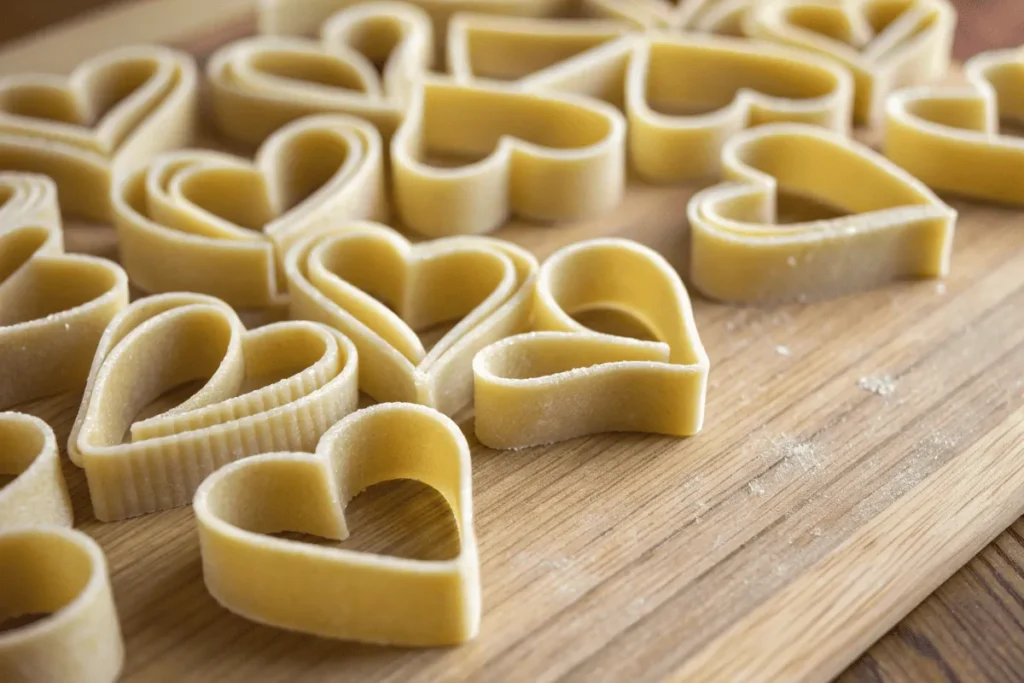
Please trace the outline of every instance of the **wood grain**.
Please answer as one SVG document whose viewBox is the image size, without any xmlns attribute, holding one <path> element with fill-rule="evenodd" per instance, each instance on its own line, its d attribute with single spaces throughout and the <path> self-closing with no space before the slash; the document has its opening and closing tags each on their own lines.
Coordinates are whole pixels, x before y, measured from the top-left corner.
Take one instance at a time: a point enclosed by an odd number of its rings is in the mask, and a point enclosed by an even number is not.
<svg viewBox="0 0 1024 683">
<path fill-rule="evenodd" d="M 957 204 L 962 213 L 951 276 L 943 289 L 930 282 L 906 283 L 834 302 L 765 310 L 729 308 L 698 300 L 695 314 L 713 363 L 706 432 L 687 441 L 629 435 L 600 437 L 516 453 L 496 453 L 474 444 L 474 476 L 486 607 L 482 638 L 463 648 L 423 653 L 322 641 L 254 625 L 219 609 L 203 588 L 191 512 L 185 508 L 108 526 L 93 521 L 81 473 L 67 465 L 80 526 L 98 539 L 108 553 L 130 654 L 125 680 L 459 680 L 643 680 L 706 672 L 831 676 L 1021 513 L 1024 491 L 1017 462 L 1024 415 L 1024 329 L 1019 318 L 1024 290 L 1024 257 L 1017 255 L 1019 212 Z M 942 587 L 842 676 L 842 680 L 1016 680 L 1024 669 L 1024 544 L 1019 521 Z M 407 483 L 378 487 L 356 500 L 354 538 L 344 546 L 425 558 L 453 553 L 451 519 L 435 495 Z M 543 255 L 570 241 L 594 234 L 626 234 L 658 248 L 678 266 L 685 262 L 685 204 L 689 191 L 636 186 L 621 210 L 601 221 L 560 227 L 512 226 L 504 234 Z M 117 250 L 110 229 L 77 227 L 68 231 L 69 248 L 112 256 Z M 65 437 L 77 399 L 65 396 L 33 405 Z M 188 44 L 201 52 L 248 27 L 237 23 L 222 29 L 207 24 Z M 895 391 L 881 397 L 858 387 L 859 378 L 891 376 Z M 54 55 L 36 45 L 18 46 L 22 56 Z"/>
</svg>

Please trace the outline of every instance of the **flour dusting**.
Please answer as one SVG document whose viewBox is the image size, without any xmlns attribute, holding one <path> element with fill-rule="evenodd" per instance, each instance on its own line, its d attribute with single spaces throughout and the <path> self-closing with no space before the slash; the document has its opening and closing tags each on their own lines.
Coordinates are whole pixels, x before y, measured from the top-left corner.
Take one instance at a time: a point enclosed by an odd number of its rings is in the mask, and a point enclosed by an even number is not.
<svg viewBox="0 0 1024 683">
<path fill-rule="evenodd" d="M 860 378 L 857 382 L 858 387 L 865 391 L 869 392 L 882 397 L 887 397 L 893 394 L 896 390 L 896 382 L 890 375 L 883 375 L 881 376 L 865 376 Z"/>
</svg>

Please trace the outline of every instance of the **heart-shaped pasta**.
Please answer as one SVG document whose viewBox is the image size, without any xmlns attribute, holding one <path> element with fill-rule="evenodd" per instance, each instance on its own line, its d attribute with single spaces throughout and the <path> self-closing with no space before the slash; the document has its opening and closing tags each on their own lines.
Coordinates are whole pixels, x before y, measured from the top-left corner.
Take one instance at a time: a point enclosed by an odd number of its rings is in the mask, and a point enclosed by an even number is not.
<svg viewBox="0 0 1024 683">
<path fill-rule="evenodd" d="M 948 273 L 957 214 L 914 177 L 867 146 L 816 127 L 796 124 L 772 124 L 745 131 L 728 141 L 722 151 L 723 176 L 730 182 L 700 191 L 689 201 L 688 212 L 691 230 L 691 282 L 703 293 L 718 300 L 746 303 L 762 303 L 827 298 L 873 287 L 898 279 L 939 277 Z M 778 217 L 779 192 L 810 199 L 841 214 L 837 217 L 779 224 Z"/>
<path fill-rule="evenodd" d="M 983 53 L 969 60 L 965 66 L 966 87 L 923 87 L 905 89 L 892 94 L 886 102 L 886 123 L 883 147 L 885 155 L 933 188 L 979 199 L 1024 205 L 1024 143 L 1017 137 L 1000 133 L 1001 121 L 1024 123 L 1024 100 L 1020 95 L 1024 82 L 1024 50 L 1018 48 Z"/>
<path fill-rule="evenodd" d="M 369 122 L 341 115 L 320 115 L 296 120 L 266 139 L 253 161 L 211 151 L 191 150 L 167 153 L 122 180 L 115 189 L 114 215 L 120 241 L 121 260 L 132 281 L 147 292 L 193 291 L 216 296 L 239 308 L 281 305 L 287 300 L 280 262 L 285 251 L 296 241 L 349 220 L 383 218 L 387 210 L 380 134 Z"/>
<path fill-rule="evenodd" d="M 70 215 L 100 222 L 109 221 L 111 186 L 116 172 L 136 167 L 161 152 L 187 145 L 194 136 L 198 79 L 193 58 L 189 54 L 159 46 L 138 46 L 115 49 L 84 62 L 68 77 L 39 74 L 12 75 L 0 78 L 0 168 L 44 173 L 57 181 L 62 209 Z"/>
<path fill-rule="evenodd" d="M 566 94 L 528 92 L 514 85 L 464 85 L 449 80 L 428 79 L 415 93 L 408 115 L 390 143 L 395 205 L 404 226 L 431 237 L 492 232 L 514 215 L 534 221 L 561 221 L 598 215 L 618 205 L 625 192 L 625 122 L 619 111 L 601 101 Z"/>
<path fill-rule="evenodd" d="M 541 267 L 536 286 L 534 329 L 539 331 L 510 337 L 483 349 L 474 359 L 476 435 L 485 446 L 506 449 L 551 443 L 589 434 L 613 431 L 639 431 L 684 436 L 696 433 L 702 428 L 709 361 L 697 333 L 689 297 L 677 273 L 659 254 L 632 241 L 613 237 L 580 242 L 557 251 Z M 650 341 L 597 332 L 581 324 L 572 316 L 608 310 L 654 338 Z"/>
<path fill-rule="evenodd" d="M 0 409 L 39 398 L 83 388 L 94 351 L 107 323 L 128 304 L 128 279 L 118 264 L 101 258 L 64 254 L 56 187 L 53 181 L 43 176 L 23 173 L 0 173 L 0 195 L 9 199 L 0 210 Z"/>
<path fill-rule="evenodd" d="M 26 615 L 48 614 L 46 618 L 0 634 L 0 679 L 6 683 L 113 683 L 118 679 L 124 660 L 124 648 L 111 587 L 107 562 L 98 544 L 84 533 L 60 526 L 38 524 L 0 530 L 0 620 Z"/>
<path fill-rule="evenodd" d="M 378 1 L 350 6 L 331 17 L 321 28 L 319 41 L 295 37 L 258 36 L 231 43 L 214 53 L 207 65 L 213 120 L 224 137 L 255 146 L 283 125 L 303 116 L 320 113 L 341 113 L 365 118 L 378 128 L 388 141 L 403 117 L 415 83 L 430 66 L 433 58 L 432 31 L 429 16 L 421 9 L 404 2 Z"/>
<path fill-rule="evenodd" d="M 856 84 L 854 113 L 858 123 L 871 124 L 881 117 L 885 95 L 897 88 L 929 82 L 943 77 L 949 69 L 953 36 L 956 24 L 956 12 L 948 0 L 846 0 L 840 3 L 829 0 L 767 0 L 753 4 L 744 23 L 744 31 L 751 37 L 786 44 L 833 58 L 851 70 Z"/>
<path fill-rule="evenodd" d="M 530 73 L 517 81 L 518 87 L 531 92 L 565 92 L 599 98 L 623 108 L 628 124 L 629 155 L 632 167 L 646 180 L 656 182 L 689 181 L 718 174 L 720 150 L 727 139 L 742 129 L 772 122 L 795 122 L 813 124 L 842 133 L 849 132 L 854 84 L 845 69 L 826 58 L 787 47 L 727 37 L 651 32 L 604 42 L 557 63 Z M 528 41 L 527 34 L 548 42 L 558 33 L 551 25 L 563 26 L 563 36 L 569 46 L 577 41 L 571 22 L 522 20 L 511 43 L 495 38 L 487 50 L 500 54 L 512 73 L 528 71 L 532 49 L 510 49 Z M 466 46 L 466 61 L 475 59 L 470 43 Z"/>
<path fill-rule="evenodd" d="M 112 321 L 99 344 L 81 406 L 69 439 L 68 451 L 72 462 L 84 468 L 96 517 L 105 522 L 187 504 L 203 479 L 223 464 L 255 454 L 281 450 L 312 450 L 326 429 L 357 407 L 357 351 L 346 337 L 323 326 L 307 322 L 284 322 L 246 331 L 236 313 L 222 301 L 198 294 L 164 294 L 138 300 Z M 138 418 L 141 412 L 169 391 L 190 384 L 202 385 L 177 406 L 151 417 Z"/>
<path fill-rule="evenodd" d="M 228 465 L 207 479 L 196 494 L 194 505 L 199 532 L 206 586 L 225 608 L 261 623 L 323 636 L 405 646 L 451 645 L 470 639 L 478 632 L 481 607 L 478 551 L 473 526 L 469 445 L 453 421 L 433 410 L 412 404 L 388 403 L 357 411 L 334 426 L 321 440 L 314 453 L 272 453 Z M 344 512 L 347 502 L 371 485 L 394 479 L 417 479 L 442 494 L 456 516 L 461 550 L 455 559 L 435 561 L 399 558 L 316 545 L 265 535 L 283 531 L 303 532 L 341 541 L 349 535 Z"/>
<path fill-rule="evenodd" d="M 497 340 L 528 328 L 537 262 L 530 253 L 507 242 L 487 237 L 450 237 L 413 245 L 394 230 L 378 224 L 355 223 L 298 244 L 287 256 L 286 269 L 291 294 L 290 314 L 293 319 L 313 320 L 331 326 L 351 338 L 360 354 L 360 389 L 379 401 L 407 401 L 431 406 L 451 416 L 472 401 L 472 358 L 478 350 Z M 455 325 L 428 350 L 416 332 L 454 321 Z"/>
</svg>

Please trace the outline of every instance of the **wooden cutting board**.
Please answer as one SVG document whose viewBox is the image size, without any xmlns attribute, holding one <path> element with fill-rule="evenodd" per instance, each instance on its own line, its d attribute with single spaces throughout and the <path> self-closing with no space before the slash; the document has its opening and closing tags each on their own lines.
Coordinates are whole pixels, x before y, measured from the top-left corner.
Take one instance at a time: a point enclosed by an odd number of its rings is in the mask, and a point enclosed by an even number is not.
<svg viewBox="0 0 1024 683">
<path fill-rule="evenodd" d="M 606 435 L 517 452 L 492 452 L 473 441 L 471 415 L 461 420 L 473 447 L 474 484 L 485 608 L 481 636 L 463 647 L 422 651 L 339 643 L 259 626 L 222 610 L 203 588 L 197 538 L 190 509 L 179 509 L 113 524 L 94 521 L 82 472 L 65 464 L 79 525 L 106 549 L 127 645 L 126 681 L 505 680 L 824 680 L 836 674 L 1024 511 L 1024 255 L 1017 251 L 1023 213 L 955 202 L 961 213 L 950 279 L 907 283 L 835 301 L 764 309 L 726 307 L 696 298 L 697 323 L 712 362 L 705 432 L 689 440 L 637 435 Z M 0 72 L 69 69 L 82 58 L 124 42 L 163 41 L 203 54 L 254 29 L 248 0 L 153 0 L 129 3 L 0 50 Z M 408 482 L 378 486 L 354 501 L 354 537 L 342 546 L 426 559 L 453 554 L 454 524 L 439 497 Z M 544 256 L 566 243 L 602 234 L 632 237 L 658 249 L 680 268 L 686 261 L 685 205 L 693 189 L 634 186 L 618 211 L 599 220 L 556 226 L 511 225 L 498 233 Z M 116 258 L 116 239 L 110 227 L 71 225 L 65 238 L 69 248 Z M 65 396 L 27 406 L 66 439 L 79 397 Z"/>
</svg>

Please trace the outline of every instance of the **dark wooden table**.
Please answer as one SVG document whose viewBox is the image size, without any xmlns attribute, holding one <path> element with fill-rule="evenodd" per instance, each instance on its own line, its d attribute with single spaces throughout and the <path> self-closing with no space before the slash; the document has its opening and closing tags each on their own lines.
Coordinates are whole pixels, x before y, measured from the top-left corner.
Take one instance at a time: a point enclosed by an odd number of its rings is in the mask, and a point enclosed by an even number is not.
<svg viewBox="0 0 1024 683">
<path fill-rule="evenodd" d="M 967 564 L 846 671 L 839 679 L 845 683 L 876 681 L 904 681 L 916 683 L 931 681 L 1024 681 L 1024 517 Z M 1024 6 L 1020 0 L 953 0 L 961 13 L 955 52 L 957 59 L 964 59 L 984 49 L 1011 46 L 1024 42 Z M 0 43 L 103 5 L 110 4 L 112 0 L 0 0 Z"/>
</svg>

